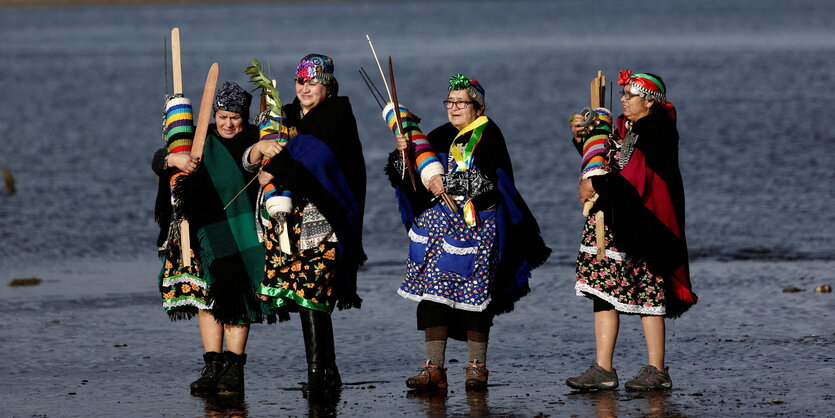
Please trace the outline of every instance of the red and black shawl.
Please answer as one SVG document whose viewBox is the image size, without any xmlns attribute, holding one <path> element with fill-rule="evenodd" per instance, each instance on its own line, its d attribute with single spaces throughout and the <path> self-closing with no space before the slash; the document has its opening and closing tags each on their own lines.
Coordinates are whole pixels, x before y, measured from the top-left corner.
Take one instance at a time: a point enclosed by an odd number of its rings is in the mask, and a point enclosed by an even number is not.
<svg viewBox="0 0 835 418">
<path fill-rule="evenodd" d="M 633 153 L 627 164 L 619 171 L 591 178 L 594 189 L 600 196 L 596 206 L 606 212 L 606 223 L 613 231 L 617 245 L 633 258 L 645 260 L 650 271 L 665 278 L 668 317 L 678 317 L 698 301 L 697 296 L 692 292 L 685 232 L 685 199 L 678 159 L 678 145 L 679 137 L 674 120 L 670 119 L 664 112 L 654 112 L 633 123 L 632 131 L 638 136 Z"/>
</svg>

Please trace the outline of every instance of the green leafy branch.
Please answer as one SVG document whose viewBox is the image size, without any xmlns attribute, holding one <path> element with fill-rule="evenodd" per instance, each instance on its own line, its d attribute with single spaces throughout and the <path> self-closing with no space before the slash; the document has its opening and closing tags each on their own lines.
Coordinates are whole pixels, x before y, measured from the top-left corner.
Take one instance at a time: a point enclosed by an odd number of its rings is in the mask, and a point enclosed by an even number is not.
<svg viewBox="0 0 835 418">
<path fill-rule="evenodd" d="M 246 68 L 242 71 L 250 77 L 250 82 L 254 84 L 255 86 L 252 91 L 263 89 L 272 100 L 271 104 L 268 100 L 267 105 L 268 109 L 275 115 L 282 115 L 282 104 L 278 90 L 273 84 L 271 79 L 266 75 L 260 62 L 256 58 L 252 58 L 252 66 L 246 67 Z"/>
</svg>

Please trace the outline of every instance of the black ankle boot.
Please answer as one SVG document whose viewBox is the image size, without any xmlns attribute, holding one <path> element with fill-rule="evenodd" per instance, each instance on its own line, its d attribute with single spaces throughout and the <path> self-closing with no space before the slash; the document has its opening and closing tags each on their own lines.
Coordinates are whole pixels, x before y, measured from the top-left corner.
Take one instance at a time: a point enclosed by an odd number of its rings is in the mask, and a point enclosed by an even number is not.
<svg viewBox="0 0 835 418">
<path fill-rule="evenodd" d="M 222 371 L 224 367 L 223 356 L 221 353 L 213 352 L 206 352 L 203 356 L 205 365 L 201 372 L 201 377 L 190 384 L 191 393 L 198 394 L 211 393 L 217 390 L 217 383 Z"/>
<path fill-rule="evenodd" d="M 338 386 L 334 381 L 334 372 L 341 385 L 333 359 L 331 319 L 327 312 L 303 308 L 299 312 L 302 325 L 308 368 L 308 380 L 302 389 L 305 395 L 326 393 Z"/>
<path fill-rule="evenodd" d="M 326 375 L 325 377 L 327 385 L 334 388 L 339 388 L 342 386 L 342 382 L 340 374 L 338 370 L 335 358 L 335 349 L 333 329 L 330 315 L 327 316 L 327 332 L 326 361 L 327 365 L 325 371 Z"/>
<path fill-rule="evenodd" d="M 218 392 L 228 393 L 241 392 L 244 390 L 244 366 L 246 362 L 247 355 L 245 353 L 240 355 L 227 351 L 223 353 L 225 361 L 225 365 L 221 374 L 217 382 L 217 388 Z"/>
</svg>

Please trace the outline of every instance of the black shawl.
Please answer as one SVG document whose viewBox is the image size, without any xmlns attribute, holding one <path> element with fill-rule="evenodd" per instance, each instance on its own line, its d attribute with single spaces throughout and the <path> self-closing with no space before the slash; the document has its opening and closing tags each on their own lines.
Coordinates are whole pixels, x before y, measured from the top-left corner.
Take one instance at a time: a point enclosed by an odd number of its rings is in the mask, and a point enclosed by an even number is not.
<svg viewBox="0 0 835 418">
<path fill-rule="evenodd" d="M 271 159 L 263 169 L 276 177 L 276 188 L 290 190 L 294 196 L 311 202 L 317 207 L 336 233 L 339 245 L 337 256 L 338 263 L 334 287 L 338 309 L 359 307 L 361 303 L 356 287 L 357 271 L 366 259 L 362 241 L 363 218 L 366 189 L 365 163 L 355 120 L 348 97 L 334 96 L 324 100 L 302 117 L 300 113 L 301 106 L 298 99 L 283 107 L 287 127 L 296 129 L 297 134 L 280 153 Z"/>
</svg>

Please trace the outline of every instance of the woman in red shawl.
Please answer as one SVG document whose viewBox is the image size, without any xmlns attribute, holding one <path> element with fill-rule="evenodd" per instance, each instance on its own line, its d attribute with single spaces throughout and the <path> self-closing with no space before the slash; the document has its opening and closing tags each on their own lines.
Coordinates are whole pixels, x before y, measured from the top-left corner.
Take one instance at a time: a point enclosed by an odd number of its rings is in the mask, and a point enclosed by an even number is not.
<svg viewBox="0 0 835 418">
<path fill-rule="evenodd" d="M 577 294 L 591 298 L 594 304 L 596 359 L 583 374 L 566 380 L 568 386 L 581 390 L 609 390 L 618 387 L 617 373 L 613 367 L 613 356 L 618 333 L 620 313 L 640 315 L 648 350 L 648 364 L 632 379 L 625 383 L 626 390 L 671 389 L 672 383 L 664 363 L 665 343 L 665 317 L 678 317 L 698 300 L 691 291 L 684 223 L 684 192 L 678 161 L 678 138 L 675 108 L 666 99 L 666 86 L 660 77 L 647 73 L 632 74 L 629 70 L 621 71 L 618 82 L 623 88 L 620 101 L 623 107 L 623 115 L 618 118 L 614 141 L 613 157 L 608 166 L 609 173 L 582 180 L 579 186 L 580 201 L 584 202 L 596 193 L 598 197 L 591 212 L 604 211 L 606 251 L 602 259 L 596 258 L 595 217 L 591 215 L 586 218 L 581 247 L 577 262 L 575 287 Z M 580 127 L 575 122 L 572 128 L 576 136 Z"/>
</svg>

